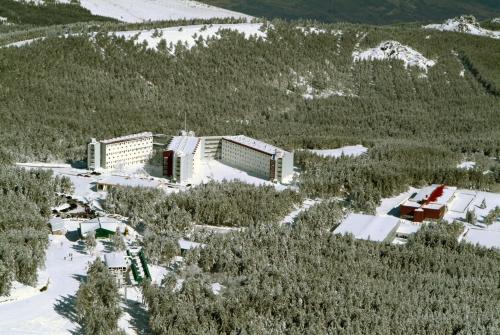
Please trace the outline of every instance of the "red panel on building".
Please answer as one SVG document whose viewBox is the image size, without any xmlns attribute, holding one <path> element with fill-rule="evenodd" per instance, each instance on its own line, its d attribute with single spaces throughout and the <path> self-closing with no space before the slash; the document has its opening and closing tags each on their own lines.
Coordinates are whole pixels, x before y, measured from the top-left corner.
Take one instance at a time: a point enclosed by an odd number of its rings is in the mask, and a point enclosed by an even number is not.
<svg viewBox="0 0 500 335">
<path fill-rule="evenodd" d="M 168 151 L 164 151 L 163 154 L 163 175 L 167 177 L 172 177 L 173 173 L 173 167 L 174 151 L 170 150 Z"/>
</svg>

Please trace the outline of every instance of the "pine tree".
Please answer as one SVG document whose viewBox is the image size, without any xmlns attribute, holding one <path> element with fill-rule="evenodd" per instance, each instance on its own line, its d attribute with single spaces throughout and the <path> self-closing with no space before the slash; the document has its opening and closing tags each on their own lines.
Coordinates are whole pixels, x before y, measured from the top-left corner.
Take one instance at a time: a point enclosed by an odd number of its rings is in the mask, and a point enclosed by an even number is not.
<svg viewBox="0 0 500 335">
<path fill-rule="evenodd" d="M 91 253 L 92 253 L 97 244 L 94 231 L 90 231 L 85 238 L 85 243 L 90 254 Z"/>
<path fill-rule="evenodd" d="M 82 282 L 76 295 L 76 310 L 78 314 L 79 320 L 86 335 L 101 334 L 115 334 L 118 332 L 117 325 L 118 320 L 122 312 L 120 306 L 120 300 L 121 300 L 115 278 L 101 260 L 97 259 L 90 267 L 88 271 L 86 280 Z"/>
<path fill-rule="evenodd" d="M 466 222 L 470 223 L 471 224 L 476 224 L 477 220 L 477 218 L 476 214 L 474 210 L 468 210 L 466 214 Z"/>
<path fill-rule="evenodd" d="M 116 251 L 122 251 L 126 250 L 126 245 L 123 236 L 120 231 L 118 227 L 115 233 L 111 238 L 112 246 L 113 244 L 113 249 Z"/>
</svg>

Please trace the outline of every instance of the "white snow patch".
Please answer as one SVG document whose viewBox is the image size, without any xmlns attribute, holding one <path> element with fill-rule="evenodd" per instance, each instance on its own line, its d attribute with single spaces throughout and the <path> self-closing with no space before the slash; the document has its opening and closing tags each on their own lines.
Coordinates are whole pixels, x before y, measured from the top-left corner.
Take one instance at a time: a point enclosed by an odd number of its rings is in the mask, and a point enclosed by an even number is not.
<svg viewBox="0 0 500 335">
<path fill-rule="evenodd" d="M 361 155 L 367 153 L 368 149 L 362 145 L 358 144 L 359 145 L 351 146 L 346 146 L 339 148 L 335 149 L 319 150 L 308 150 L 320 156 L 325 157 L 333 157 L 338 158 L 342 156 L 342 155 L 347 156 L 356 157 Z"/>
<path fill-rule="evenodd" d="M 402 60 L 406 68 L 414 66 L 426 71 L 430 68 L 434 66 L 436 62 L 425 57 L 420 53 L 413 49 L 396 41 L 384 41 L 376 47 L 362 51 L 355 50 L 352 54 L 354 61 L 377 60 L 395 59 Z"/>
<path fill-rule="evenodd" d="M 136 44 L 140 44 L 147 42 L 148 48 L 156 50 L 161 40 L 165 40 L 167 47 L 172 46 L 172 50 L 180 42 L 188 49 L 192 48 L 201 37 L 205 46 L 208 38 L 220 38 L 220 31 L 227 30 L 236 31 L 244 35 L 247 39 L 253 36 L 264 39 L 268 36 L 265 32 L 261 31 L 262 27 L 262 23 L 241 23 L 239 24 L 220 24 L 202 25 L 180 26 L 149 30 L 115 32 L 114 35 L 128 39 L 138 37 L 134 40 Z"/>
<path fill-rule="evenodd" d="M 498 18 L 494 18 L 490 21 L 493 23 L 500 24 L 500 17 Z"/>
<path fill-rule="evenodd" d="M 328 33 L 334 36 L 342 36 L 343 32 L 340 30 L 329 30 L 316 27 L 307 27 L 300 26 L 296 27 L 296 29 L 301 31 L 305 36 L 309 35 L 313 35 L 326 34 Z"/>
<path fill-rule="evenodd" d="M 425 29 L 432 29 L 442 31 L 458 32 L 472 35 L 488 37 L 496 39 L 500 39 L 500 31 L 493 31 L 486 29 L 482 28 L 474 16 L 460 16 L 446 21 L 442 24 L 431 24 L 422 27 Z"/>
<path fill-rule="evenodd" d="M 476 166 L 476 162 L 472 161 L 466 161 L 457 165 L 457 168 L 463 169 L 467 170 L 472 169 Z"/>
</svg>

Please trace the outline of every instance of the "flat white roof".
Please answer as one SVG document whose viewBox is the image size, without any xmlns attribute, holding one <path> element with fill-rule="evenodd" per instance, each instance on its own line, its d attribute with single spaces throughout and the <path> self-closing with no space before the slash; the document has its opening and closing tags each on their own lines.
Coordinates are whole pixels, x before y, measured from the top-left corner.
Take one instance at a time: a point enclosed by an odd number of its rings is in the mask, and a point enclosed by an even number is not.
<svg viewBox="0 0 500 335">
<path fill-rule="evenodd" d="M 171 150 L 176 152 L 178 154 L 194 154 L 196 150 L 199 141 L 199 137 L 189 136 L 174 136 L 170 142 L 167 148 L 167 150 Z"/>
<path fill-rule="evenodd" d="M 101 142 L 99 143 L 108 144 L 127 141 L 145 138 L 154 136 L 152 132 L 143 132 L 139 133 L 113 138 L 99 141 Z"/>
<path fill-rule="evenodd" d="M 491 248 L 495 248 L 500 249 L 500 231 L 487 230 L 483 229 L 478 229 L 470 228 L 466 233 L 463 238 L 466 242 L 471 243 L 476 245 L 477 244 L 484 247 Z"/>
<path fill-rule="evenodd" d="M 179 247 L 183 250 L 189 250 L 197 248 L 203 248 L 206 246 L 203 244 L 186 240 L 182 239 L 179 239 L 178 241 Z"/>
<path fill-rule="evenodd" d="M 104 254 L 104 259 L 105 263 L 108 268 L 127 268 L 128 266 L 126 258 L 126 254 L 123 252 L 114 252 L 110 253 Z"/>
<path fill-rule="evenodd" d="M 335 234 L 352 234 L 355 238 L 374 241 L 384 241 L 387 236 L 399 225 L 399 219 L 391 216 L 376 216 L 361 214 L 350 214 L 334 231 Z"/>
<path fill-rule="evenodd" d="M 223 139 L 243 145 L 264 153 L 272 155 L 277 154 L 282 154 L 285 150 L 264 142 L 248 137 L 244 135 L 239 135 L 235 136 L 224 136 Z"/>
</svg>

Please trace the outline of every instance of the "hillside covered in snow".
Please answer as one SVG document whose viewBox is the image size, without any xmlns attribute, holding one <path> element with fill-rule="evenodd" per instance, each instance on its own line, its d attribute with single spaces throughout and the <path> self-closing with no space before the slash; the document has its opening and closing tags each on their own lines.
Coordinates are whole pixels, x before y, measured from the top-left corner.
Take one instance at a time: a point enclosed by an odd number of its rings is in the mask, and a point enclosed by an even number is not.
<svg viewBox="0 0 500 335">
<path fill-rule="evenodd" d="M 462 16 L 447 20 L 442 24 L 432 24 L 423 26 L 424 29 L 432 29 L 442 31 L 446 31 L 455 32 L 480 36 L 488 37 L 496 39 L 500 39 L 500 31 L 494 31 L 486 29 L 481 27 L 479 23 L 474 16 Z M 494 20 L 491 21 L 494 23 Z"/>
<path fill-rule="evenodd" d="M 386 41 L 379 44 L 377 47 L 368 49 L 363 51 L 359 51 L 355 50 L 353 53 L 353 57 L 354 61 L 375 60 L 397 59 L 403 61 L 405 67 L 417 67 L 426 71 L 431 67 L 432 67 L 437 63 L 433 60 L 428 59 L 422 55 L 422 54 L 408 46 L 402 44 L 396 41 Z"/>
</svg>

